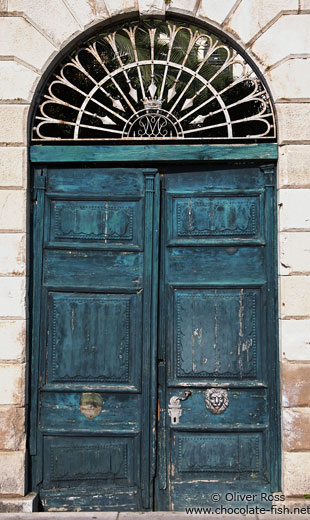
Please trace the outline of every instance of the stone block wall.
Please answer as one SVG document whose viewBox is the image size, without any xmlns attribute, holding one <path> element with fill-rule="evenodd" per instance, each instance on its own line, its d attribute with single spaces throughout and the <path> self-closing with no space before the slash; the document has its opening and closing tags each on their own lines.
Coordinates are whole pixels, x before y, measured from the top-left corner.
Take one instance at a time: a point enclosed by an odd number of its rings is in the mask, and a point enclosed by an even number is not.
<svg viewBox="0 0 310 520">
<path fill-rule="evenodd" d="M 28 223 L 27 174 L 27 120 L 30 104 L 40 78 L 56 55 L 73 39 L 97 23 L 132 14 L 144 17 L 151 15 L 163 16 L 167 13 L 181 13 L 208 23 L 232 37 L 255 61 L 270 87 L 275 103 L 278 122 L 279 144 L 278 186 L 279 226 L 280 345 L 283 433 L 283 492 L 289 497 L 301 497 L 310 491 L 310 87 L 310 0 L 52 0 L 0 0 L 0 272 L 0 494 L 23 495 L 29 491 L 26 480 L 25 421 L 27 414 L 27 370 L 28 270 L 26 260 Z"/>
</svg>

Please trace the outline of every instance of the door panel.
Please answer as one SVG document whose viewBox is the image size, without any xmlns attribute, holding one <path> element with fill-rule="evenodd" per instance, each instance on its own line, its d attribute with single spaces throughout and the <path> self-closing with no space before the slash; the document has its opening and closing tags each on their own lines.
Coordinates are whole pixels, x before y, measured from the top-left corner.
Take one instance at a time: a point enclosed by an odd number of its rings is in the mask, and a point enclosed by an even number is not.
<svg viewBox="0 0 310 520">
<path fill-rule="evenodd" d="M 240 379 L 257 377 L 258 368 L 257 363 L 257 351 L 261 349 L 260 341 L 258 345 L 256 330 L 260 331 L 259 306 L 259 289 L 235 288 L 230 289 L 173 289 L 173 298 L 174 331 L 170 331 L 174 338 L 171 354 L 171 372 L 176 383 L 184 380 L 193 382 L 198 379 L 210 377 Z"/>
<path fill-rule="evenodd" d="M 171 236 L 167 236 L 167 243 L 173 245 L 186 245 L 191 241 L 195 240 L 197 245 L 203 242 L 221 238 L 232 239 L 246 239 L 250 242 L 262 240 L 263 225 L 262 200 L 262 193 L 251 190 L 246 195 L 235 190 L 215 192 L 216 190 L 208 194 L 209 189 L 204 195 L 198 192 L 169 194 L 167 198 L 167 209 L 171 219 L 170 224 Z"/>
<path fill-rule="evenodd" d="M 274 338 L 268 335 L 273 315 L 274 289 L 271 268 L 273 260 L 271 238 L 274 224 L 272 207 L 267 204 L 266 192 L 274 181 L 259 168 L 232 168 L 207 171 L 167 171 L 163 179 L 164 186 L 162 232 L 161 337 L 161 357 L 165 362 L 166 368 L 159 371 L 161 410 L 160 442 L 165 445 L 165 452 L 159 455 L 159 463 L 164 468 L 158 482 L 158 506 L 182 511 L 188 506 L 212 505 L 211 494 L 232 491 L 253 493 L 270 490 L 271 474 L 269 457 L 270 449 L 270 386 L 272 382 L 275 347 Z M 226 400 L 221 410 L 207 401 L 211 391 L 212 398 Z M 179 406 L 179 416 L 176 421 L 170 413 L 176 401 Z M 191 395 L 183 393 L 185 388 Z"/>
<path fill-rule="evenodd" d="M 138 246 L 139 229 L 141 225 L 142 216 L 141 211 L 141 201 L 129 201 L 125 202 L 115 201 L 86 201 L 80 202 L 75 200 L 61 201 L 55 201 L 51 202 L 51 240 L 76 242 L 93 241 L 104 241 L 104 244 L 129 244 Z"/>
<path fill-rule="evenodd" d="M 122 485 L 126 487 L 139 484 L 138 475 L 134 475 L 134 468 L 133 457 L 138 457 L 139 464 L 139 446 L 134 447 L 134 437 L 124 436 L 118 439 L 112 436 L 96 437 L 76 437 L 64 438 L 45 436 L 44 441 L 45 455 L 45 469 L 44 480 L 46 488 L 74 488 L 78 486 L 89 486 L 91 493 L 94 485 L 101 486 L 108 483 L 112 486 Z"/>
<path fill-rule="evenodd" d="M 243 476 L 253 479 L 261 479 L 263 471 L 263 441 L 261 433 L 231 433 L 229 436 L 223 433 L 208 433 L 202 432 L 198 434 L 190 433 L 175 432 L 173 438 L 172 457 L 175 457 L 177 463 L 174 476 L 182 479 L 187 477 L 196 480 L 212 478 L 212 475 L 225 479 L 236 478 Z"/>
<path fill-rule="evenodd" d="M 204 248 L 197 246 L 182 248 L 175 247 L 167 249 L 167 279 L 170 284 L 178 284 L 182 279 L 182 283 L 187 282 L 192 287 L 201 285 L 201 283 L 209 284 L 214 283 L 217 287 L 220 284 L 232 284 L 241 278 L 244 283 L 259 283 L 261 286 L 264 282 L 264 252 L 261 248 L 243 247 L 238 246 L 232 247 L 230 243 L 225 247 Z M 218 280 L 218 273 L 219 265 L 221 268 L 221 281 Z"/>
<path fill-rule="evenodd" d="M 34 346 L 40 352 L 39 361 L 40 383 L 36 408 L 39 428 L 36 449 L 32 448 L 33 460 L 33 478 L 39 490 L 44 510 L 97 510 L 102 509 L 149 510 L 152 497 L 151 482 L 152 447 L 151 426 L 152 414 L 147 415 L 145 410 L 151 410 L 150 391 L 151 365 L 149 361 L 154 342 L 151 336 L 151 298 L 157 304 L 151 274 L 153 267 L 153 256 L 157 254 L 153 231 L 156 227 L 152 220 L 158 184 L 156 170 L 122 169 L 52 169 L 45 172 L 46 184 L 40 210 L 44 217 L 44 227 L 39 255 L 43 253 L 40 331 L 34 329 Z M 42 186 L 42 172 L 35 171 L 35 189 Z M 35 344 L 40 333 L 40 344 Z"/>
<path fill-rule="evenodd" d="M 141 336 L 139 332 L 142 307 L 141 294 L 113 294 L 69 293 L 65 292 L 59 293 L 49 292 L 48 313 L 49 321 L 48 328 L 49 332 L 47 344 L 48 351 L 46 384 L 59 383 L 93 383 L 131 385 L 136 390 L 140 389 L 142 347 Z"/>
<path fill-rule="evenodd" d="M 44 286 L 75 289 L 76 285 L 81 288 L 100 289 L 108 289 L 111 285 L 116 289 L 120 289 L 124 287 L 130 289 L 140 288 L 142 283 L 144 263 L 142 253 L 134 253 L 127 251 L 125 256 L 123 252 L 107 251 L 103 256 L 102 252 L 96 250 L 84 252 L 79 250 L 72 252 L 72 245 L 69 250 L 58 250 L 48 249 L 44 255 Z"/>
<path fill-rule="evenodd" d="M 207 383 L 202 383 L 198 386 L 191 382 L 188 386 L 196 389 L 187 401 L 182 403 L 182 415 L 178 426 L 178 430 L 182 430 L 191 426 L 199 431 L 209 427 L 221 430 L 226 427 L 231 431 L 240 430 L 240 424 L 247 424 L 249 430 L 259 425 L 262 429 L 268 420 L 268 411 L 267 392 L 265 388 L 237 388 L 232 386 L 232 391 L 229 395 L 229 405 L 224 414 L 213 415 L 206 410 L 205 397 L 205 388 Z M 167 402 L 176 392 L 175 387 L 178 385 L 168 388 Z M 180 390 L 180 395 L 182 394 L 182 390 Z M 223 387 L 227 388 L 227 384 Z M 179 388 L 184 386 L 179 385 Z M 238 423 L 235 419 L 238 418 Z"/>
<path fill-rule="evenodd" d="M 142 399 L 140 394 L 130 394 L 130 390 L 122 393 L 111 392 L 107 393 L 103 396 L 103 405 L 101 413 L 92 422 L 91 427 L 89 420 L 81 411 L 81 396 L 79 392 L 71 391 L 62 392 L 48 391 L 48 386 L 45 392 L 41 396 L 40 424 L 43 430 L 56 432 L 57 428 L 57 421 L 61 415 L 61 427 L 70 433 L 74 426 L 74 432 L 79 433 L 87 433 L 90 428 L 93 433 L 100 434 L 104 434 L 105 429 L 111 433 L 123 431 L 132 434 L 138 433 L 141 423 L 141 407 Z"/>
</svg>

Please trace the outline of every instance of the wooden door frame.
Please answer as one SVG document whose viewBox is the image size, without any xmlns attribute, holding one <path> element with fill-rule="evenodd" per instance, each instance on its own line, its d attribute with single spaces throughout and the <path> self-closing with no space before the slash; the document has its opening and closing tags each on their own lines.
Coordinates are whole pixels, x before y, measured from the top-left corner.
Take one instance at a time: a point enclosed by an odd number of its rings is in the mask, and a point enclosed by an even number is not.
<svg viewBox="0 0 310 520">
<path fill-rule="evenodd" d="M 30 147 L 30 160 L 33 168 L 61 165 L 66 166 L 73 163 L 87 164 L 94 163 L 98 166 L 105 166 L 109 163 L 118 164 L 123 166 L 132 164 L 154 167 L 162 162 L 173 164 L 182 162 L 213 165 L 223 162 L 233 164 L 237 162 L 266 166 L 266 174 L 271 173 L 274 169 L 278 155 L 277 144 L 268 142 L 255 144 L 199 145 L 162 144 L 116 145 L 34 145 Z M 272 491 L 278 491 L 281 486 L 281 432 L 279 368 L 278 337 L 278 325 L 276 322 L 276 331 L 274 337 L 274 348 L 273 359 L 275 376 L 271 382 L 270 393 L 270 410 L 274 423 L 274 428 L 270 430 L 271 436 L 272 458 Z M 268 267 L 272 275 L 275 300 L 273 307 L 274 317 L 277 323 L 278 309 L 277 260 L 276 222 L 274 228 L 270 230 L 273 234 L 274 243 L 273 258 L 273 265 Z M 42 232 L 42 219 L 40 219 L 32 231 L 34 238 L 40 239 Z M 30 453 L 35 452 L 34 439 L 34 431 L 31 436 L 29 428 Z M 32 270 L 34 279 L 41 269 L 34 257 L 34 264 Z M 30 420 L 28 424 L 32 424 L 37 411 L 30 405 Z M 38 374 L 32 374 L 31 370 L 31 387 L 34 391 Z M 39 287 L 34 287 L 31 293 L 32 299 L 37 301 Z M 36 320 L 36 308 L 34 303 L 32 324 L 35 329 L 38 324 Z M 152 391 L 152 410 L 156 410 L 157 396 Z M 42 192 L 43 186 L 36 186 L 37 196 L 44 196 Z M 152 380 L 156 381 L 157 363 L 152 363 L 155 371 L 152 375 Z M 32 366 L 36 366 L 36 353 L 32 351 Z M 272 203 L 276 204 L 276 191 Z M 276 210 L 274 205 L 274 213 L 276 221 Z M 155 452 L 154 442 L 151 450 Z M 155 468 L 151 468 L 153 472 Z"/>
<path fill-rule="evenodd" d="M 170 145 L 163 144 L 117 145 L 113 146 L 109 145 L 34 145 L 30 147 L 30 161 L 33 163 L 73 163 L 80 162 L 84 163 L 95 162 L 137 162 L 150 163 L 165 161 L 181 162 L 188 161 L 255 161 L 276 161 L 278 156 L 277 143 L 259 143 L 254 144 L 204 145 L 197 144 L 185 145 L 176 144 Z"/>
</svg>

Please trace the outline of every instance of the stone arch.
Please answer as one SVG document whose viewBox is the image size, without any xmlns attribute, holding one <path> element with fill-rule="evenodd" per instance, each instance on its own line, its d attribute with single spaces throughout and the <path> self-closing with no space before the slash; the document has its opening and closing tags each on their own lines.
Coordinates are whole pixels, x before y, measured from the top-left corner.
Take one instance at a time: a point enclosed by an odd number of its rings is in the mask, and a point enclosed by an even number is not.
<svg viewBox="0 0 310 520">
<path fill-rule="evenodd" d="M 56 32 L 53 23 L 53 17 L 46 21 L 44 27 L 38 28 L 38 19 L 39 13 L 34 13 L 32 18 L 25 12 L 21 18 L 34 28 L 43 36 L 43 31 L 45 38 L 54 48 L 44 49 L 45 57 L 28 64 L 31 68 L 35 68 L 38 75 L 37 79 L 31 83 L 30 79 L 26 82 L 27 86 L 28 100 L 41 82 L 41 77 L 46 78 L 53 65 L 55 58 L 66 53 L 79 41 L 82 36 L 86 36 L 105 26 L 127 18 L 139 17 L 142 19 L 148 17 L 156 17 L 163 18 L 171 16 L 185 16 L 188 20 L 199 21 L 206 24 L 212 28 L 217 29 L 229 39 L 237 44 L 239 48 L 244 50 L 262 73 L 272 65 L 268 63 L 268 57 L 266 63 L 259 59 L 259 53 L 252 52 L 252 45 L 247 44 L 247 39 L 242 37 L 229 22 L 236 10 L 236 4 L 240 4 L 234 0 L 228 0 L 219 6 L 213 1 L 203 5 L 207 2 L 187 2 L 181 1 L 163 2 L 138 2 L 124 2 L 116 7 L 107 6 L 108 2 L 89 2 L 85 0 L 75 7 L 73 2 L 70 12 L 79 23 L 75 25 L 68 23 L 66 29 L 63 33 L 56 33 L 52 38 L 51 33 Z M 63 23 L 68 22 L 66 16 Z M 257 41 L 254 36 L 253 42 Z M 68 7 L 69 1 L 65 5 Z"/>
<path fill-rule="evenodd" d="M 306 95 L 306 82 L 295 84 L 286 80 L 291 75 L 300 74 L 305 66 L 304 57 L 303 37 L 293 38 L 283 46 L 281 43 L 287 31 L 297 35 L 301 31 L 306 39 L 307 23 L 300 24 L 301 14 L 305 23 L 308 15 L 306 9 L 298 8 L 297 0 L 286 0 L 284 9 L 283 3 L 278 7 L 277 2 L 269 3 L 263 0 L 258 8 L 254 8 L 251 1 L 228 0 L 220 3 L 206 0 L 196 1 L 173 0 L 169 3 L 162 0 L 130 0 L 117 2 L 81 0 L 78 5 L 70 0 L 58 0 L 51 8 L 47 17 L 43 3 L 30 2 L 27 6 L 18 0 L 14 0 L 5 17 L 1 20 L 3 31 L 8 37 L 3 54 L 9 57 L 0 64 L 4 73 L 8 72 L 14 79 L 14 85 L 3 82 L 3 99 L 15 99 L 15 104 L 23 103 L 27 105 L 16 109 L 13 117 L 21 118 L 19 114 L 25 112 L 42 77 L 49 70 L 49 66 L 55 57 L 69 46 L 86 30 L 92 30 L 98 24 L 107 24 L 121 18 L 138 14 L 142 18 L 148 16 L 163 16 L 175 13 L 198 19 L 220 29 L 222 33 L 226 34 L 241 46 L 254 61 L 265 76 L 276 104 L 279 100 L 279 116 L 287 127 L 287 116 L 292 114 L 292 106 L 283 111 L 282 100 L 287 99 L 287 89 L 294 100 L 304 99 Z M 14 39 L 15 30 L 25 35 L 23 42 Z M 301 119 L 300 108 L 297 104 L 294 108 L 295 119 Z M 19 131 L 18 140 L 24 141 Z M 58 15 L 61 10 L 63 16 L 59 19 Z M 294 133 L 298 131 L 298 124 L 294 129 Z"/>
</svg>

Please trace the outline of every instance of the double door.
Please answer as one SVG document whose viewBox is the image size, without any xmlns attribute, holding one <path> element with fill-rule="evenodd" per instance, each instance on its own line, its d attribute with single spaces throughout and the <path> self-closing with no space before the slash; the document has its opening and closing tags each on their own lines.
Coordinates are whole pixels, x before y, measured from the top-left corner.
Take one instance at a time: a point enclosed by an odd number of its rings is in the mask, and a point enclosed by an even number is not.
<svg viewBox="0 0 310 520">
<path fill-rule="evenodd" d="M 203 166 L 153 169 L 112 167 L 39 169 L 34 172 L 33 237 L 32 395 L 30 452 L 33 489 L 38 490 L 43 510 L 176 510 L 209 505 L 212 493 L 217 492 L 223 502 L 228 491 L 257 494 L 276 489 L 277 483 L 276 330 L 275 325 L 274 190 L 273 167 L 241 166 L 207 168 Z"/>
</svg>

